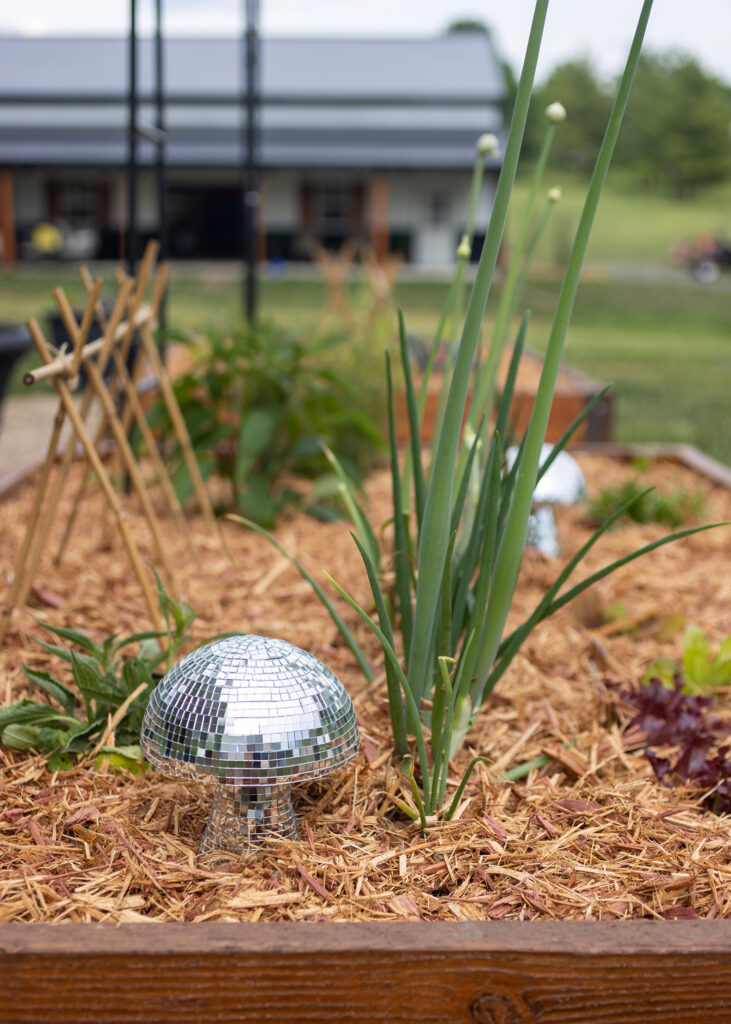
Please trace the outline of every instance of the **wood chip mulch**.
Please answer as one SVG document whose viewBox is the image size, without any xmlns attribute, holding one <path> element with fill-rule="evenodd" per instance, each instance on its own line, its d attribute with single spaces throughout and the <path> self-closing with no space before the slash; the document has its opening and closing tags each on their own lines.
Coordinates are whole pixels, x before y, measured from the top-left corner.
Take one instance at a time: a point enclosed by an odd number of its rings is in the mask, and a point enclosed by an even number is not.
<svg viewBox="0 0 731 1024">
<path fill-rule="evenodd" d="M 299 841 L 271 843 L 256 854 L 196 856 L 210 804 L 211 790 L 149 772 L 144 778 L 82 764 L 71 771 L 48 774 L 43 759 L 0 748 L 0 922 L 343 920 L 423 919 L 428 920 L 707 918 L 731 916 L 731 820 L 701 810 L 702 793 L 659 786 L 642 751 L 641 737 L 626 730 L 633 713 L 621 703 L 613 684 L 636 685 L 655 656 L 680 656 L 684 625 L 699 625 L 716 645 L 731 631 L 731 528 L 716 529 L 668 546 L 619 572 L 536 630 L 484 709 L 454 770 L 452 792 L 469 757 L 480 752 L 494 761 L 476 768 L 454 822 L 435 824 L 425 836 L 393 803 L 406 792 L 391 755 L 383 681 L 368 685 L 322 608 L 295 570 L 260 538 L 228 522 L 223 526 L 232 558 L 194 521 L 194 551 L 169 523 L 165 533 L 183 595 L 197 611 L 196 640 L 228 629 L 280 636 L 317 654 L 344 681 L 354 699 L 361 729 L 361 753 L 352 767 L 296 791 L 296 808 L 302 822 Z M 93 493 L 61 567 L 45 557 L 33 607 L 18 613 L 0 657 L 0 695 L 37 697 L 21 672 L 22 663 L 54 673 L 60 668 L 36 643 L 41 632 L 33 617 L 90 631 L 97 636 L 149 628 L 148 616 L 118 538 L 101 547 L 102 500 Z M 316 574 L 327 569 L 364 602 L 368 586 L 346 526 L 298 517 L 282 523 L 277 537 Z M 708 521 L 731 520 L 731 494 L 670 462 L 658 462 L 642 476 L 665 491 L 700 490 L 705 495 Z M 28 486 L 0 503 L 0 569 L 3 586 L 10 578 L 33 494 Z M 530 553 L 526 560 L 511 622 L 531 610 L 559 565 Z M 666 532 L 663 527 L 627 525 L 606 536 L 587 562 L 591 569 Z M 579 456 L 591 493 L 628 477 L 628 467 L 607 458 Z M 584 509 L 565 510 L 559 523 L 565 557 L 588 536 Z M 368 489 L 375 521 L 387 521 L 388 476 L 377 473 Z M 502 772 L 544 754 L 551 756 L 550 764 L 517 783 L 501 782 Z M 156 561 L 135 502 L 124 503 L 144 557 Z M 345 615 L 374 660 L 378 652 L 364 628 Z M 719 715 L 731 718 L 731 696 L 719 696 Z M 71 500 L 67 496 L 57 518 L 59 535 Z"/>
</svg>

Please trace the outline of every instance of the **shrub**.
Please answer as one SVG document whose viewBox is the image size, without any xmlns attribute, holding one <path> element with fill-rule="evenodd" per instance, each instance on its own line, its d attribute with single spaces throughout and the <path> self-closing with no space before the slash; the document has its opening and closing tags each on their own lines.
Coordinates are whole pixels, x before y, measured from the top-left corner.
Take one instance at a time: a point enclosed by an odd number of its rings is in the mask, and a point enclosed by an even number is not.
<svg viewBox="0 0 731 1024">
<path fill-rule="evenodd" d="M 262 525 L 272 526 L 286 506 L 302 507 L 317 515 L 333 514 L 335 483 L 321 449 L 329 444 L 356 480 L 375 463 L 382 442 L 380 433 L 366 411 L 358 388 L 342 373 L 333 368 L 337 363 L 337 351 L 347 340 L 343 334 L 307 338 L 282 331 L 269 322 L 227 334 L 212 334 L 197 353 L 195 367 L 176 380 L 175 389 L 204 478 L 217 473 L 227 480 L 231 490 L 230 505 Z M 173 455 L 173 475 L 179 496 L 184 500 L 193 490 L 184 462 Z M 158 409 L 157 421 L 168 434 L 170 429 L 164 409 Z M 314 491 L 309 481 L 318 481 Z"/>
</svg>

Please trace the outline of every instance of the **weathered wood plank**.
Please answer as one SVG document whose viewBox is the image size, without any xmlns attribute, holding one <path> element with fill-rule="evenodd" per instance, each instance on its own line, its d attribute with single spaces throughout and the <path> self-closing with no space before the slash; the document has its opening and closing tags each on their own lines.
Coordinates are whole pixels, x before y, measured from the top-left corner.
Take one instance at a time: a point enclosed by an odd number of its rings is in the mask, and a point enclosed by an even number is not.
<svg viewBox="0 0 731 1024">
<path fill-rule="evenodd" d="M 0 926 L 1 1021 L 14 1024 L 49 1021 L 65 1024 L 127 1024 L 134 1021 L 185 1024 L 237 1021 L 266 1024 L 358 1022 L 362 1024 L 565 1024 L 688 1023 L 720 1024 L 731 1020 L 731 923 L 723 921 L 649 922 L 597 923 L 282 924 L 120 925 L 10 925 Z"/>
</svg>

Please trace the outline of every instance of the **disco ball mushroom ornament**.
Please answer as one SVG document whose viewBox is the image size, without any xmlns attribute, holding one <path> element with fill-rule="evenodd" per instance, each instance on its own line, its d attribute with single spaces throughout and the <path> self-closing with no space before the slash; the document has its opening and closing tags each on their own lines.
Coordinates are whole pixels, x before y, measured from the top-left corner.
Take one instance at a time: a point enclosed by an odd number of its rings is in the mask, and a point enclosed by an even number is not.
<svg viewBox="0 0 731 1024">
<path fill-rule="evenodd" d="M 296 824 L 291 798 L 291 785 L 323 776 L 350 761 L 358 753 L 358 729 L 352 703 L 343 685 L 318 658 L 282 640 L 251 635 L 234 635 L 198 648 L 173 667 L 152 692 L 142 726 L 141 745 L 146 758 L 165 773 L 215 785 L 212 808 L 199 853 L 220 849 L 237 852 L 260 844 L 266 837 L 295 838 Z"/>
<path fill-rule="evenodd" d="M 533 505 L 528 527 L 527 544 L 548 557 L 558 557 L 560 553 L 560 545 L 553 508 L 557 505 L 571 505 L 586 499 L 586 486 L 582 471 L 574 458 L 564 451 L 560 451 L 536 485 L 533 495 Z M 512 468 L 519 450 L 517 446 L 507 449 L 506 460 L 508 471 Z M 541 449 L 540 466 L 552 455 L 553 448 L 552 444 L 544 444 Z"/>
</svg>

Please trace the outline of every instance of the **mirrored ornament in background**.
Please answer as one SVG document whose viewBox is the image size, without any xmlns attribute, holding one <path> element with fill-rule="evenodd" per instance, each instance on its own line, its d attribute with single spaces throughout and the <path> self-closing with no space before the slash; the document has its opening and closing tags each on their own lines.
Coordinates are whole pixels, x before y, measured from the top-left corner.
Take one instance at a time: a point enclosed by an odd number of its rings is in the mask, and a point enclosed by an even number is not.
<svg viewBox="0 0 731 1024">
<path fill-rule="evenodd" d="M 291 798 L 291 785 L 324 776 L 352 759 L 358 752 L 358 731 L 353 705 L 343 685 L 318 658 L 284 641 L 252 635 L 237 635 L 213 642 L 190 653 L 162 679 L 150 697 L 141 732 L 141 745 L 147 759 L 166 773 L 216 785 L 210 817 L 199 852 L 221 849 L 237 852 L 261 843 L 265 837 L 295 838 L 296 825 Z"/>
<path fill-rule="evenodd" d="M 548 557 L 559 557 L 560 547 L 553 506 L 574 504 L 586 498 L 586 486 L 583 474 L 576 460 L 565 451 L 561 450 L 537 484 L 533 494 L 533 508 L 529 519 L 526 543 Z M 513 467 L 518 451 L 518 447 L 510 447 L 505 454 L 508 471 Z M 540 465 L 544 464 L 553 451 L 553 445 L 545 444 L 541 448 Z"/>
</svg>

